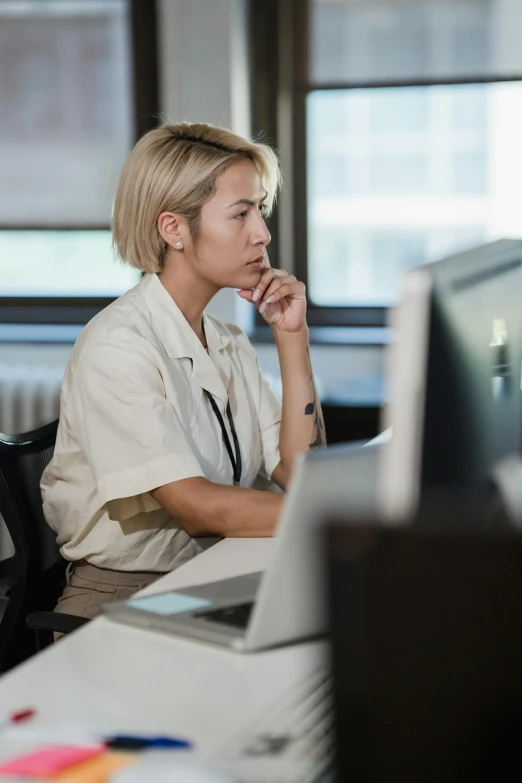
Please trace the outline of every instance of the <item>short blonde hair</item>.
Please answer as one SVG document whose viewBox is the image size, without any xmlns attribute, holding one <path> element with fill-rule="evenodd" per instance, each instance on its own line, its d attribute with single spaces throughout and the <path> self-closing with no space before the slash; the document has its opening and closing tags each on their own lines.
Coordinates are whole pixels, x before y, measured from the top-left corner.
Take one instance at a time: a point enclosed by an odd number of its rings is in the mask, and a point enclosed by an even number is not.
<svg viewBox="0 0 522 783">
<path fill-rule="evenodd" d="M 274 204 L 281 181 L 281 171 L 276 153 L 265 144 L 249 141 L 225 129 L 206 124 L 184 122 L 179 124 L 167 124 L 148 132 L 137 142 L 124 167 L 118 184 L 112 219 L 113 245 L 120 258 L 126 263 L 145 272 L 158 272 L 162 269 L 168 245 L 159 234 L 157 223 L 159 215 L 167 210 L 187 219 L 193 240 L 197 243 L 201 210 L 205 202 L 215 193 L 217 177 L 233 164 L 241 160 L 250 159 L 256 167 L 267 192 L 266 206 L 268 215 Z"/>
</svg>

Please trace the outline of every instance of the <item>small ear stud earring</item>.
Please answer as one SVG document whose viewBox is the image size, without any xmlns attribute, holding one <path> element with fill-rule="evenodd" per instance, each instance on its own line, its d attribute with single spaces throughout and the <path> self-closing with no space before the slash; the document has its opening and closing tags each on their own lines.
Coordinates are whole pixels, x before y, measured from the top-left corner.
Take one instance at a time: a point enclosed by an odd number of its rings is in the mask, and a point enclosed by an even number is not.
<svg viewBox="0 0 522 783">
<path fill-rule="evenodd" d="M 179 249 L 182 247 L 182 243 L 181 241 L 177 241 L 175 244 L 176 248 L 180 248 Z"/>
</svg>

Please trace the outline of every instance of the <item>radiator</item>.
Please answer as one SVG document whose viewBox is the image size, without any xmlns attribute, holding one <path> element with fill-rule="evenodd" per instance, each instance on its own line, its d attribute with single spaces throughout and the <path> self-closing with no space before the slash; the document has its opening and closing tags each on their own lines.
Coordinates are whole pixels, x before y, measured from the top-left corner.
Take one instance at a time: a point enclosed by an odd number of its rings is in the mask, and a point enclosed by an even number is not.
<svg viewBox="0 0 522 783">
<path fill-rule="evenodd" d="M 59 398 L 64 369 L 61 365 L 33 365 L 17 364 L 0 364 L 0 432 L 6 434 L 14 434 L 30 431 L 59 417 Z"/>
</svg>

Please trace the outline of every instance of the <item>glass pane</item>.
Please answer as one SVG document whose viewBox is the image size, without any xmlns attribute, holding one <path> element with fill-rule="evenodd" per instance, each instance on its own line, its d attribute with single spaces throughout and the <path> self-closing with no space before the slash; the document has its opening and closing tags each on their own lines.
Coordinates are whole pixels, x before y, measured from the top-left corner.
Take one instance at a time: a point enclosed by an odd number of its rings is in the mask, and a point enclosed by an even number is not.
<svg viewBox="0 0 522 783">
<path fill-rule="evenodd" d="M 119 174 L 133 141 L 129 8 L 126 0 L 0 0 L 0 211 L 0 224 L 11 226 L 92 226 L 109 224 L 112 202 Z"/>
<path fill-rule="evenodd" d="M 479 78 L 505 75 L 522 76 L 522 52 L 518 32 L 522 27 L 522 3 L 517 0 L 365 0 L 312 0 L 311 39 L 311 83 L 386 83 L 397 80 Z"/>
<path fill-rule="evenodd" d="M 112 237 L 110 231 L 41 231 L 5 230 L 0 232 L 0 296 L 118 296 L 136 284 L 142 273 L 115 260 L 111 245 Z"/>
<path fill-rule="evenodd" d="M 316 91 L 308 96 L 308 260 L 310 297 L 316 304 L 348 306 L 366 305 L 387 306 L 396 302 L 400 273 L 412 265 L 429 262 L 456 251 L 502 237 L 522 237 L 522 156 L 519 151 L 522 137 L 522 81 L 501 84 Z"/>
</svg>

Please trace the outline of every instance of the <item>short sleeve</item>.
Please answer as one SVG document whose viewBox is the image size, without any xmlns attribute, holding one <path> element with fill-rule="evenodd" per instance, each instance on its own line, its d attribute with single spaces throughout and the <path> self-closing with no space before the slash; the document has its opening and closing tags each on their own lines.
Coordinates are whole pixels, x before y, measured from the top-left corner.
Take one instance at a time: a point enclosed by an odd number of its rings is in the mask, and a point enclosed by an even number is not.
<svg viewBox="0 0 522 783">
<path fill-rule="evenodd" d="M 179 413 L 171 402 L 166 399 L 162 378 L 146 341 L 119 342 L 113 334 L 109 340 L 105 339 L 84 347 L 77 366 L 65 413 L 65 417 L 85 455 L 96 483 L 100 505 L 106 508 L 111 518 L 123 519 L 141 511 L 150 511 L 161 507 L 148 493 L 156 487 L 178 480 L 205 475 L 185 436 Z"/>
</svg>

